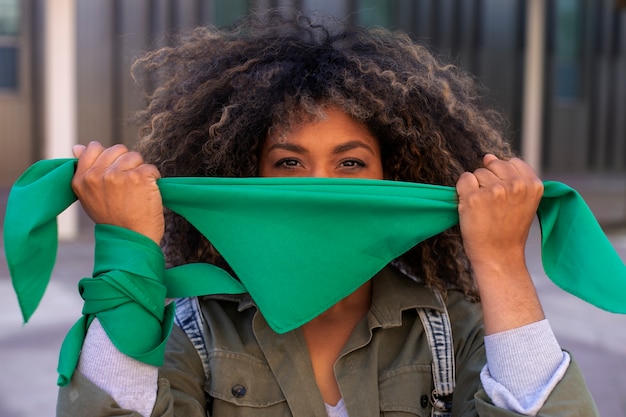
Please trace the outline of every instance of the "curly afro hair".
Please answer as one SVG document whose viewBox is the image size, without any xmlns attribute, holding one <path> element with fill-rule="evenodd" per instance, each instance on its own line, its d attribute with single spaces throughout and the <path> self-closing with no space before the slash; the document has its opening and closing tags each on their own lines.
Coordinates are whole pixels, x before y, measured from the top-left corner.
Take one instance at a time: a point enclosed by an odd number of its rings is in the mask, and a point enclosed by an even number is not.
<svg viewBox="0 0 626 417">
<path fill-rule="evenodd" d="M 141 127 L 138 148 L 148 163 L 155 164 L 163 176 L 204 176 L 247 177 L 258 176 L 259 151 L 273 129 L 285 129 L 319 116 L 325 106 L 336 106 L 368 127 L 380 143 L 385 177 L 394 180 L 454 186 L 463 171 L 473 171 L 482 165 L 482 156 L 488 152 L 505 159 L 513 156 L 510 147 L 503 139 L 503 118 L 483 103 L 483 91 L 473 78 L 454 65 L 444 62 L 407 35 L 380 28 L 370 29 L 344 24 L 331 19 L 313 19 L 302 16 L 286 19 L 276 12 L 261 16 L 249 16 L 227 29 L 202 27 L 178 36 L 172 45 L 145 54 L 132 66 L 135 78 L 155 87 L 146 89 L 147 107 L 138 114 Z M 455 287 L 474 299 L 478 296 L 470 265 L 462 246 L 458 225 L 416 246 L 393 262 L 400 268 L 429 286 L 442 290 Z M 193 262 L 210 262 L 230 270 L 225 261 L 206 239 L 183 218 L 166 210 L 166 230 L 163 245 L 169 266 Z"/>
</svg>

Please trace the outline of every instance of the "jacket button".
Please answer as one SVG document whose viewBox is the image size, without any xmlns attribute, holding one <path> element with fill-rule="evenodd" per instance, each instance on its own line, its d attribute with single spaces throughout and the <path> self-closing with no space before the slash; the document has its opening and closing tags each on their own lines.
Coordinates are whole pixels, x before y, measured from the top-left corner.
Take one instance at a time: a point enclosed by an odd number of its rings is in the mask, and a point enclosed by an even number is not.
<svg viewBox="0 0 626 417">
<path fill-rule="evenodd" d="M 420 403 L 422 408 L 426 408 L 427 407 L 429 403 L 429 399 L 427 395 L 422 395 L 420 399 Z"/>
<path fill-rule="evenodd" d="M 245 396 L 247 391 L 245 387 L 242 385 L 238 384 L 234 386 L 233 386 L 231 390 L 231 392 L 235 398 L 241 398 Z"/>
</svg>

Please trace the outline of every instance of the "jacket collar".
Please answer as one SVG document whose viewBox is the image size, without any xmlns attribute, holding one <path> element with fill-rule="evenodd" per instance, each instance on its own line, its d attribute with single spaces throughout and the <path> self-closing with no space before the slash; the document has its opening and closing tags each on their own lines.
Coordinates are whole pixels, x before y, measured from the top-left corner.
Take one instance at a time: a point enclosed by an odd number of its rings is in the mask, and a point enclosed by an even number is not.
<svg viewBox="0 0 626 417">
<path fill-rule="evenodd" d="M 379 327 L 386 328 L 400 326 L 402 322 L 402 312 L 408 310 L 422 308 L 429 308 L 444 311 L 445 307 L 431 290 L 407 276 L 389 264 L 373 277 L 372 302 L 369 315 L 369 328 Z M 215 299 L 238 302 L 238 310 L 243 311 L 256 306 L 249 294 L 233 295 L 226 294 L 206 296 Z"/>
<path fill-rule="evenodd" d="M 402 325 L 402 312 L 408 310 L 422 308 L 427 308 L 445 311 L 445 307 L 438 297 L 436 297 L 433 291 L 405 275 L 393 266 L 387 266 L 373 277 L 373 285 L 372 304 L 370 308 L 370 328 L 379 327 L 386 328 L 398 326 Z"/>
</svg>

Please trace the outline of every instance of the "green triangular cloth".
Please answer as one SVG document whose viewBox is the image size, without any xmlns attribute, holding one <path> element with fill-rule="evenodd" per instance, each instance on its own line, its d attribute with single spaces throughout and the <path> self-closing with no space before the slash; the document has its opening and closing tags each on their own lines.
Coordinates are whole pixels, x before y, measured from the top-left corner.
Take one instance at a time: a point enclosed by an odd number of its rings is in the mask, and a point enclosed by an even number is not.
<svg viewBox="0 0 626 417">
<path fill-rule="evenodd" d="M 96 225 L 96 259 L 93 277 L 80 282 L 81 295 L 85 298 L 84 318 L 73 328 L 64 345 L 59 370 L 63 378 L 71 377 L 86 328 L 96 315 L 114 343 L 121 351 L 144 362 L 159 365 L 171 323 L 172 308 L 163 309 L 163 298 L 222 293 L 249 293 L 272 328 L 279 333 L 287 332 L 307 322 L 356 289 L 391 261 L 421 241 L 458 223 L 456 191 L 451 187 L 379 180 L 306 178 L 163 178 L 158 181 L 164 205 L 187 219 L 212 242 L 236 272 L 239 282 L 219 268 L 206 264 L 192 264 L 165 270 L 162 255 L 157 245 L 143 236 L 114 226 Z M 626 268 L 587 206 L 577 192 L 562 183 L 545 182 L 545 191 L 538 212 L 542 230 L 542 257 L 545 272 L 558 286 L 592 304 L 611 312 L 626 313 Z M 43 295 L 55 261 L 57 244 L 56 216 L 77 199 L 69 186 L 75 167 L 75 159 L 41 160 L 28 169 L 16 183 L 10 193 L 4 225 L 6 258 L 25 322 L 31 316 Z"/>
</svg>

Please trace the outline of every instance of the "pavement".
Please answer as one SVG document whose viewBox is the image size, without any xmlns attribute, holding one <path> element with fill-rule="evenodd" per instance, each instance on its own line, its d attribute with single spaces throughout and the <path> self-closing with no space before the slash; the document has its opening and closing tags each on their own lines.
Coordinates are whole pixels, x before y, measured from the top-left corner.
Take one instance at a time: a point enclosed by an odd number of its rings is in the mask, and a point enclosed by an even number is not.
<svg viewBox="0 0 626 417">
<path fill-rule="evenodd" d="M 16 299 L 12 289 L 3 249 L 0 259 L 0 367 L 2 374 L 0 381 L 0 417 L 51 417 L 55 415 L 56 391 L 56 367 L 59 349 L 65 334 L 80 315 L 82 303 L 77 291 L 77 283 L 80 278 L 91 274 L 93 258 L 93 242 L 87 231 L 74 241 L 60 243 L 56 265 L 47 291 L 38 309 L 28 324 L 23 325 Z M 626 417 L 626 315 L 612 314 L 598 309 L 560 290 L 546 277 L 541 266 L 539 245 L 540 237 L 538 226 L 534 224 L 527 248 L 528 264 L 548 318 L 562 346 L 570 352 L 580 365 L 602 416 Z M 626 261 L 626 228 L 608 228 L 607 234 L 621 257 Z M 0 218 L 4 213 L 4 202 L 0 189 Z"/>
</svg>

